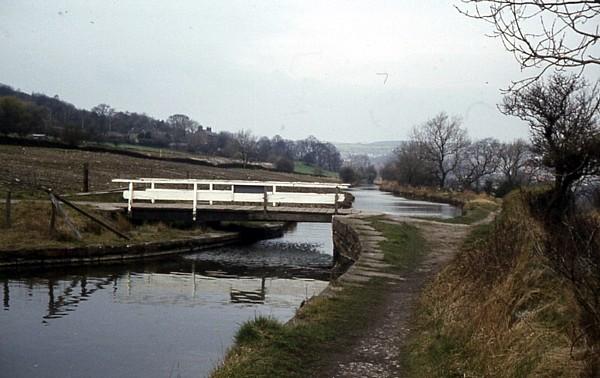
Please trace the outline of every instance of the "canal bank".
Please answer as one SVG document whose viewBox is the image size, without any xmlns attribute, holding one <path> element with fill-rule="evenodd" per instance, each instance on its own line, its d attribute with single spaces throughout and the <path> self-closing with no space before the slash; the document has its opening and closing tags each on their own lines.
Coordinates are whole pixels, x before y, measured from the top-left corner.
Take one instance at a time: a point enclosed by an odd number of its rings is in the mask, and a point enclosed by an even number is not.
<svg viewBox="0 0 600 378">
<path fill-rule="evenodd" d="M 372 348 L 360 342 L 373 336 L 384 340 L 390 335 L 374 330 L 378 326 L 402 326 L 388 322 L 389 308 L 397 304 L 389 301 L 402 300 L 404 316 L 408 317 L 408 304 L 399 293 L 418 290 L 425 280 L 418 268 L 428 255 L 429 248 L 422 230 L 414 224 L 400 221 L 381 215 L 366 214 L 346 217 L 336 217 L 333 224 L 334 252 L 349 268 L 332 281 L 321 294 L 310 299 L 299 309 L 292 320 L 283 325 L 262 316 L 242 325 L 236 336 L 236 342 L 227 355 L 224 362 L 213 373 L 213 377 L 310 376 L 336 376 L 341 371 L 352 371 L 356 369 L 354 350 L 364 355 L 364 348 Z M 373 361 L 367 361 L 363 367 L 375 369 Z M 372 376 L 373 370 L 367 374 L 359 368 L 360 376 Z M 390 366 L 376 368 L 386 372 Z M 466 227 L 441 224 L 441 227 Z M 385 355 L 376 356 L 383 363 Z M 421 221 L 427 224 L 436 222 Z M 390 352 L 399 349 L 395 346 Z"/>
<path fill-rule="evenodd" d="M 6 250 L 0 252 L 0 269 L 28 267 L 79 265 L 121 262 L 136 259 L 146 259 L 199 251 L 209 248 L 214 248 L 240 242 L 241 238 L 239 232 L 209 232 L 202 235 L 184 239 L 119 245 L 96 245 L 77 247 L 45 248 Z"/>
<path fill-rule="evenodd" d="M 456 218 L 457 224 L 452 224 L 452 216 L 461 215 L 447 205 L 426 203 L 419 209 L 419 203 L 385 195 L 384 200 L 371 205 L 368 198 L 378 196 L 373 188 L 366 188 L 365 197 L 370 206 L 362 210 L 383 210 L 386 214 L 369 213 L 334 218 L 332 229 L 336 264 L 332 272 L 332 281 L 322 293 L 305 302 L 290 321 L 284 324 L 262 317 L 247 322 L 238 330 L 234 345 L 229 351 L 224 361 L 213 373 L 213 377 L 301 377 L 305 376 L 326 377 L 394 377 L 403 374 L 403 350 L 406 346 L 412 311 L 423 288 L 455 254 L 471 227 L 463 223 L 471 223 L 463 216 Z M 426 217 L 435 212 L 441 221 L 411 218 L 404 215 Z M 357 196 L 357 205 L 361 205 L 361 196 Z"/>
<path fill-rule="evenodd" d="M 125 244 L 97 244 L 78 246 L 44 247 L 38 248 L 21 248 L 0 250 L 0 270 L 5 269 L 31 267 L 68 266 L 114 263 L 155 258 L 162 258 L 174 255 L 199 252 L 204 250 L 217 248 L 238 243 L 251 243 L 261 240 L 281 237 L 288 225 L 283 223 L 260 223 L 256 224 L 239 222 L 231 224 L 216 225 L 216 229 L 186 237 L 168 240 L 150 241 L 143 242 L 137 241 Z"/>
</svg>

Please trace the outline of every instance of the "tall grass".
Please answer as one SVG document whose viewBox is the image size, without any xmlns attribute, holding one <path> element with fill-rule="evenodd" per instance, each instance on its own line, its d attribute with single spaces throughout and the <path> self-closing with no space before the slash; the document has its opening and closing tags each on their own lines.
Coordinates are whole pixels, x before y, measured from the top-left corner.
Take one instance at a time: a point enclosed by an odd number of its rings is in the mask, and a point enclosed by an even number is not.
<svg viewBox="0 0 600 378">
<path fill-rule="evenodd" d="M 582 336 L 581 310 L 572 287 L 564 277 L 556 272 L 547 257 L 536 248 L 550 236 L 543 224 L 533 217 L 525 200 L 520 193 L 512 193 L 504 202 L 502 213 L 494 224 L 478 226 L 473 231 L 454 260 L 424 292 L 415 317 L 415 325 L 405 363 L 412 377 L 478 376 L 509 377 L 543 376 L 577 377 L 591 372 L 594 364 L 594 346 Z"/>
</svg>

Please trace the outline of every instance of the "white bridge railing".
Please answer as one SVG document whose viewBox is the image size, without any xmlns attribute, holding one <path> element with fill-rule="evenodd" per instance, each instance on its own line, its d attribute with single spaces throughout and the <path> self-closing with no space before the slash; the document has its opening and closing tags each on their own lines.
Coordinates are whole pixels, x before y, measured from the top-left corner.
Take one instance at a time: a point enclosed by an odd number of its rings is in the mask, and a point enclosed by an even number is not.
<svg viewBox="0 0 600 378">
<path fill-rule="evenodd" d="M 112 181 L 118 183 L 126 183 L 128 189 L 123 192 L 123 198 L 128 201 L 128 211 L 131 212 L 134 200 L 141 200 L 153 202 L 160 201 L 187 201 L 192 202 L 193 219 L 196 220 L 197 207 L 199 203 L 212 205 L 216 202 L 223 203 L 262 203 L 266 212 L 268 204 L 275 206 L 283 204 L 333 205 L 337 212 L 339 203 L 345 201 L 345 194 L 341 191 L 348 188 L 349 184 L 331 183 L 304 182 L 260 181 L 230 180 L 175 179 L 142 178 L 138 179 L 113 179 Z M 311 192 L 313 190 L 321 192 Z"/>
</svg>

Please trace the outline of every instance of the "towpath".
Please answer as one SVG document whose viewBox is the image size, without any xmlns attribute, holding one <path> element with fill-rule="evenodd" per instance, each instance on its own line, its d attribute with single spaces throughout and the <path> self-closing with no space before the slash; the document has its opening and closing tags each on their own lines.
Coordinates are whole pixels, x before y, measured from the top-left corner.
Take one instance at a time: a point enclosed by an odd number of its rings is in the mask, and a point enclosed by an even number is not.
<svg viewBox="0 0 600 378">
<path fill-rule="evenodd" d="M 401 223 L 406 222 L 414 225 L 420 229 L 428 244 L 428 252 L 415 269 L 402 275 L 402 279 L 389 281 L 389 292 L 384 303 L 379 308 L 373 309 L 372 321 L 357 342 L 344 354 L 333 356 L 328 368 L 322 371 L 321 377 L 402 377 L 401 354 L 409 333 L 410 320 L 420 294 L 425 286 L 458 251 L 471 226 L 407 218 L 390 218 L 389 222 Z M 381 253 L 376 243 L 381 239 L 381 234 L 364 224 L 360 229 L 374 257 Z M 377 276 L 377 264 L 362 265 L 359 260 L 352 276 Z M 493 219 L 492 215 L 484 221 Z"/>
</svg>

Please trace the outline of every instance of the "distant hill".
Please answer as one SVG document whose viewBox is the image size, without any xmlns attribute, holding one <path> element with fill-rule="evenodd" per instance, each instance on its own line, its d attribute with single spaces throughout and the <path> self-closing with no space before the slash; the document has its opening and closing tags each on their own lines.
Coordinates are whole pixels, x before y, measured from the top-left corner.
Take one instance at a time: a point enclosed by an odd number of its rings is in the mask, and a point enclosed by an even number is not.
<svg viewBox="0 0 600 378">
<path fill-rule="evenodd" d="M 367 155 L 373 163 L 379 163 L 386 159 L 402 141 L 398 140 L 392 141 L 382 141 L 367 143 L 346 143 L 332 142 L 339 151 L 343 159 L 348 159 L 353 155 Z"/>
</svg>

